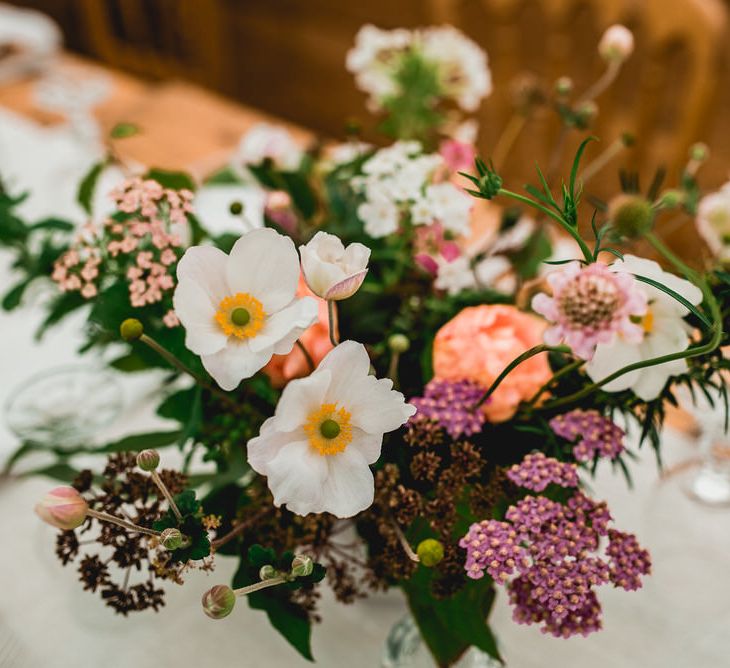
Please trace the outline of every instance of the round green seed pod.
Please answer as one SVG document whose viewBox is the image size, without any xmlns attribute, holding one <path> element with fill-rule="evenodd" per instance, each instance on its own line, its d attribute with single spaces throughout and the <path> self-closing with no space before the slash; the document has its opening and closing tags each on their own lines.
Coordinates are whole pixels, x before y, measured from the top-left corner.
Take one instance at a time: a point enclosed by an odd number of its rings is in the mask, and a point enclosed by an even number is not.
<svg viewBox="0 0 730 668">
<path fill-rule="evenodd" d="M 444 548 L 442 543 L 434 539 L 425 539 L 419 543 L 417 550 L 417 554 L 421 563 L 425 566 L 430 568 L 435 566 L 440 563 L 444 556 Z"/>
<path fill-rule="evenodd" d="M 120 326 L 120 336 L 126 341 L 133 341 L 138 339 L 144 334 L 144 328 L 141 322 L 134 318 L 130 318 L 123 321 Z"/>
<path fill-rule="evenodd" d="M 634 194 L 623 194 L 614 198 L 609 204 L 608 215 L 614 230 L 624 238 L 633 239 L 639 238 L 651 229 L 654 219 L 655 212 L 651 202 L 643 196 Z"/>
</svg>

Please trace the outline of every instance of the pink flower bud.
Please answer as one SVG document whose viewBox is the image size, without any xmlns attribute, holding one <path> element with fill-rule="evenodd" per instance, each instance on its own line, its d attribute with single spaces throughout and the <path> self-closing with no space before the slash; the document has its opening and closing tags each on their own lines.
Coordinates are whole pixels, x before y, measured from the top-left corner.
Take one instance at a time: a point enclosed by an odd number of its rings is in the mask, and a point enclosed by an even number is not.
<svg viewBox="0 0 730 668">
<path fill-rule="evenodd" d="M 611 26 L 606 30 L 601 39 L 598 46 L 599 53 L 606 62 L 616 61 L 620 63 L 626 60 L 632 54 L 634 47 L 634 38 L 632 32 L 624 26 L 619 24 L 616 24 Z"/>
<path fill-rule="evenodd" d="M 88 504 L 76 489 L 68 486 L 60 486 L 50 491 L 35 508 L 37 515 L 44 521 L 57 528 L 65 530 L 72 530 L 79 526 L 85 521 L 88 509 Z"/>
</svg>

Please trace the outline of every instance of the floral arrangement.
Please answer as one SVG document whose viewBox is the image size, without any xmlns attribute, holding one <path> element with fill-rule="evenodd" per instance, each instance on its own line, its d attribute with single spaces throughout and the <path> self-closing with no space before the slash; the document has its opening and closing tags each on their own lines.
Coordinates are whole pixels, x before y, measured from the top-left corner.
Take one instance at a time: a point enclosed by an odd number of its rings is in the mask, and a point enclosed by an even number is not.
<svg viewBox="0 0 730 668">
<path fill-rule="evenodd" d="M 62 563 L 76 566 L 83 586 L 121 614 L 164 606 L 164 580 L 181 586 L 189 569 L 212 571 L 218 558 L 239 560 L 233 583 L 217 583 L 202 595 L 203 612 L 215 621 L 232 613 L 240 597 L 269 618 L 297 651 L 311 660 L 310 635 L 323 578 L 343 604 L 391 586 L 400 588 L 437 664 L 453 665 L 470 646 L 501 657 L 487 618 L 496 594 L 506 591 L 518 622 L 564 638 L 601 629 L 600 586 L 639 590 L 652 562 L 635 537 L 614 527 L 607 504 L 589 497 L 582 486 L 604 459 L 629 476 L 632 448 L 648 442 L 659 454 L 664 410 L 679 385 L 725 394 L 723 343 L 730 282 L 720 263 L 726 257 L 730 203 L 728 187 L 703 197 L 696 176 L 708 149 L 697 144 L 676 188 L 640 193 L 635 175 L 622 173 L 622 191 L 587 210 L 583 187 L 607 162 L 606 152 L 580 167 L 591 137 L 581 139 L 570 176 L 562 182 L 541 173 L 525 195 L 506 189 L 495 166 L 475 156 L 474 125 L 465 118 L 492 89 L 486 54 L 451 27 L 387 31 L 365 26 L 346 62 L 394 142 L 381 148 L 365 144 L 354 132 L 345 143 L 300 148 L 283 129 L 259 125 L 246 135 L 231 163 L 199 185 L 183 172 L 133 172 L 111 195 L 116 211 L 100 221 L 90 207 L 99 174 L 120 162 L 113 145 L 137 130 L 125 123 L 112 132 L 108 157 L 89 172 L 78 192 L 89 219 L 81 228 L 62 220 L 22 221 L 14 211 L 23 197 L 0 190 L 0 242 L 12 250 L 20 280 L 4 297 L 3 308 L 17 308 L 29 284 L 50 277 L 57 285 L 39 334 L 79 308 L 89 315 L 84 350 L 103 350 L 112 368 L 126 372 L 162 367 L 168 374 L 158 394 L 157 414 L 178 424 L 172 431 L 133 434 L 117 442 L 63 448 L 26 442 L 10 461 L 16 467 L 29 451 L 46 450 L 57 463 L 41 471 L 64 481 L 39 502 L 37 515 L 60 530 L 55 548 Z M 598 45 L 607 73 L 574 102 L 571 82 L 563 76 L 550 96 L 535 82 L 516 97 L 515 112 L 525 120 L 539 107 L 557 110 L 567 133 L 585 134 L 598 110 L 595 101 L 631 53 L 634 39 L 626 28 L 613 26 Z M 213 234 L 195 212 L 196 190 L 253 181 L 266 192 L 262 218 L 232 200 L 229 213 L 241 232 Z M 712 252 L 702 268 L 691 268 L 667 248 L 657 234 L 665 210 L 693 215 Z M 176 446 L 185 457 L 181 470 L 160 470 L 160 449 Z M 76 454 L 107 456 L 101 474 L 73 467 Z M 638 239 L 647 242 L 660 262 L 630 253 Z M 507 157 L 514 131 L 494 149 Z M 631 142 L 622 138 L 605 149 L 613 155 Z M 194 456 L 209 464 L 207 473 L 190 468 Z M 112 561 L 125 576 L 116 582 Z"/>
</svg>

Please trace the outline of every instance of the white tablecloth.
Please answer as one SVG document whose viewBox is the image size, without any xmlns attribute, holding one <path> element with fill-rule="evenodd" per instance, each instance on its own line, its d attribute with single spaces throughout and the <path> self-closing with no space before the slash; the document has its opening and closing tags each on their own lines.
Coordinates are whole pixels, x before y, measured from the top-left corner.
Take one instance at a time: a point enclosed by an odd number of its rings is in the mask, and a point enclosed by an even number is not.
<svg viewBox="0 0 730 668">
<path fill-rule="evenodd" d="M 82 591 L 72 568 L 63 568 L 53 555 L 54 531 L 37 520 L 31 508 L 52 482 L 44 479 L 0 480 L 0 666 L 58 668 L 68 667 L 153 668 L 160 666 L 197 667 L 211 665 L 250 668 L 306 665 L 269 626 L 263 613 L 250 611 L 242 600 L 229 618 L 215 623 L 200 611 L 200 594 L 212 584 L 229 581 L 235 561 L 221 557 L 214 575 L 192 573 L 184 587 L 168 586 L 167 606 L 158 614 L 147 612 L 122 619 L 103 606 L 98 597 Z M 730 665 L 730 512 L 707 510 L 691 502 L 673 482 L 659 484 L 652 454 L 647 450 L 634 468 L 636 489 L 628 491 L 621 477 L 612 475 L 608 464 L 600 469 L 593 495 L 608 500 L 619 528 L 637 533 L 641 543 L 652 550 L 655 571 L 641 591 L 630 593 L 603 587 L 598 594 L 604 605 L 605 630 L 588 638 L 563 641 L 544 636 L 535 628 L 514 625 L 505 596 L 499 595 L 492 621 L 509 668 L 575 667 L 612 668 L 717 668 Z M 94 157 L 75 150 L 72 140 L 60 130 L 41 130 L 0 110 L 0 174 L 9 171 L 18 184 L 45 187 L 25 205 L 34 216 L 63 213 L 74 216 L 73 192 L 78 177 Z M 322 602 L 323 625 L 314 628 L 313 648 L 320 665 L 329 667 L 368 668 L 378 665 L 379 651 L 390 627 L 405 611 L 398 592 L 341 607 L 326 590 Z M 35 372 L 74 360 L 81 319 L 71 318 L 38 346 L 30 339 L 41 313 L 32 304 L 12 315 L 0 314 L 0 402 L 4 402 L 14 387 Z M 687 456 L 692 445 L 668 433 L 665 448 L 668 462 Z M 0 424 L 0 457 L 16 445 L 11 434 Z M 7 255 L 0 254 L 0 285 L 8 286 Z M 131 429 L 127 419 L 114 427 L 117 432 Z M 64 160 L 76 170 L 63 168 Z"/>
</svg>

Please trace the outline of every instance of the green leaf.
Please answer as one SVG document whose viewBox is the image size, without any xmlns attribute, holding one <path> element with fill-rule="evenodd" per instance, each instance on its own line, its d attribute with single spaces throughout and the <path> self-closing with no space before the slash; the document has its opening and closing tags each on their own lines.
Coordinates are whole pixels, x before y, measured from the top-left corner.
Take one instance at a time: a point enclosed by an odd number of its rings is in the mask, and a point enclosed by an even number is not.
<svg viewBox="0 0 730 668">
<path fill-rule="evenodd" d="M 51 465 L 25 472 L 22 476 L 27 477 L 45 476 L 63 482 L 70 483 L 80 474 L 78 470 L 63 462 L 59 462 Z"/>
<path fill-rule="evenodd" d="M 3 310 L 10 311 L 18 307 L 20 304 L 24 293 L 31 281 L 27 279 L 25 279 L 9 290 L 4 296 L 1 303 Z"/>
<path fill-rule="evenodd" d="M 148 370 L 149 367 L 142 358 L 134 353 L 130 353 L 114 360 L 109 363 L 109 366 L 119 371 L 129 373 Z"/>
<path fill-rule="evenodd" d="M 152 449 L 164 447 L 173 444 L 177 442 L 181 433 L 179 429 L 174 431 L 158 432 L 152 432 L 132 435 L 110 443 L 94 450 L 94 452 L 104 453 L 117 452 L 134 452 L 146 449 Z"/>
<path fill-rule="evenodd" d="M 285 588 L 289 585 L 280 585 L 275 587 L 250 594 L 246 597 L 251 608 L 265 611 L 271 624 L 290 644 L 293 648 L 309 661 L 313 661 L 313 656 L 311 650 L 311 624 L 306 612 L 289 600 L 289 591 Z M 256 580 L 254 576 L 260 565 L 275 563 L 276 557 L 274 551 L 255 544 L 249 550 L 249 557 L 248 562 L 242 558 L 239 568 L 234 576 L 232 586 L 238 588 L 253 584 Z"/>
<path fill-rule="evenodd" d="M 119 122 L 111 130 L 109 136 L 113 139 L 121 139 L 135 136 L 141 132 L 141 128 L 136 124 L 129 122 Z"/>
<path fill-rule="evenodd" d="M 575 183 L 581 159 L 584 152 L 588 144 L 593 141 L 597 141 L 597 138 L 593 136 L 589 136 L 581 143 L 576 153 L 572 167 L 570 177 L 569 191 L 572 199 L 576 200 L 575 195 Z"/>
<path fill-rule="evenodd" d="M 707 328 L 711 328 L 712 325 L 705 315 L 686 299 L 681 295 L 665 285 L 647 277 L 634 274 L 636 279 L 653 287 L 669 295 L 681 304 L 697 317 Z"/>
<path fill-rule="evenodd" d="M 36 231 L 37 230 L 53 230 L 69 232 L 75 229 L 74 224 L 66 220 L 55 218 L 46 218 L 29 226 L 29 229 Z"/>
<path fill-rule="evenodd" d="M 107 164 L 105 160 L 93 165 L 82 180 L 79 186 L 77 194 L 77 201 L 88 215 L 92 215 L 92 202 L 97 183 L 99 178 Z"/>
<path fill-rule="evenodd" d="M 444 667 L 453 665 L 471 645 L 477 647 L 496 659 L 502 661 L 497 647 L 496 640 L 487 623 L 487 618 L 495 598 L 494 586 L 490 578 L 469 582 L 457 594 L 445 599 L 437 599 L 432 595 L 431 588 L 432 570 L 420 567 L 411 579 L 400 584 L 406 594 L 409 607 L 425 641 L 438 665 Z"/>
<path fill-rule="evenodd" d="M 189 189 L 187 190 L 196 191 L 196 185 L 192 177 L 188 173 L 180 171 L 170 171 L 157 168 L 151 168 L 144 176 L 144 178 L 154 180 L 164 187 L 176 190 Z"/>
</svg>

